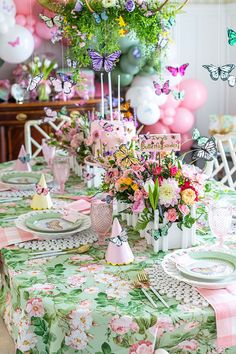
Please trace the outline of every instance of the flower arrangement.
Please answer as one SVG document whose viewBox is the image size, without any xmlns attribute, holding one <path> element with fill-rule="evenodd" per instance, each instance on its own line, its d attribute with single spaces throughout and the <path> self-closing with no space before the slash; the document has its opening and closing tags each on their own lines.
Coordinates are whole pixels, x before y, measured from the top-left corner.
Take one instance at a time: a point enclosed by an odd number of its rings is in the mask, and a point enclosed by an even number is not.
<svg viewBox="0 0 236 354">
<path fill-rule="evenodd" d="M 84 165 L 84 160 L 87 156 L 91 155 L 91 148 L 87 145 L 86 140 L 89 134 L 89 120 L 87 115 L 83 115 L 77 111 L 72 111 L 70 114 L 71 122 L 67 122 L 56 132 L 51 134 L 51 139 L 49 142 L 50 145 L 55 146 L 63 150 L 68 151 L 70 155 L 76 156 L 78 163 Z"/>
<path fill-rule="evenodd" d="M 191 216 L 191 209 L 199 200 L 203 196 L 205 180 L 208 177 L 192 165 L 185 165 L 172 153 L 167 155 L 159 162 L 152 160 L 145 160 L 138 157 L 138 164 L 130 164 L 129 168 L 125 169 L 121 166 L 120 161 L 113 159 L 110 160 L 110 168 L 108 168 L 104 177 L 104 181 L 102 189 L 112 197 L 129 205 L 132 212 L 139 215 L 137 229 L 144 230 L 150 221 L 154 221 L 154 214 L 157 209 L 159 213 L 159 223 L 165 225 L 166 233 L 172 224 L 176 223 L 181 230 L 183 226 L 190 228 L 197 220 Z"/>
</svg>

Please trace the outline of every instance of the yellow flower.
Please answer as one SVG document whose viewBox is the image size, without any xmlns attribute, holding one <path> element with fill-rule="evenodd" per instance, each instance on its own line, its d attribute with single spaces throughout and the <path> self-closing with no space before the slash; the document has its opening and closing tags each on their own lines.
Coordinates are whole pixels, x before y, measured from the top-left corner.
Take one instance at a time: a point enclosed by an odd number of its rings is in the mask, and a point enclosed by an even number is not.
<svg viewBox="0 0 236 354">
<path fill-rule="evenodd" d="M 121 16 L 117 19 L 116 19 L 118 22 L 120 27 L 125 27 L 127 25 L 124 20 L 122 16 Z"/>
<path fill-rule="evenodd" d="M 127 177 L 128 178 L 124 178 L 122 179 L 122 183 L 128 186 L 131 186 L 129 185 L 133 184 L 133 180 L 131 178 Z"/>
<path fill-rule="evenodd" d="M 121 28 L 118 32 L 120 36 L 121 37 L 125 37 L 125 35 L 129 32 L 126 30 L 122 29 Z"/>
<path fill-rule="evenodd" d="M 186 189 L 181 192 L 181 196 L 183 201 L 186 205 L 193 205 L 195 203 L 196 195 L 194 191 L 192 189 L 188 188 L 189 189 Z"/>
<path fill-rule="evenodd" d="M 139 189 L 139 186 L 135 183 L 134 182 L 131 186 L 131 188 L 135 191 Z"/>
</svg>

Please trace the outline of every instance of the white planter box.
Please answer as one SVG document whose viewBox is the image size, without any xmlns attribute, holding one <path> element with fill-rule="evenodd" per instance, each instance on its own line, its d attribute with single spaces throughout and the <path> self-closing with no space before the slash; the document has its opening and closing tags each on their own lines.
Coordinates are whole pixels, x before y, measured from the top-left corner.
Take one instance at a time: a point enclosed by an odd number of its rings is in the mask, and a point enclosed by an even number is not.
<svg viewBox="0 0 236 354">
<path fill-rule="evenodd" d="M 94 162 L 90 162 L 89 159 L 85 159 L 85 163 L 86 171 L 92 178 L 85 181 L 86 183 L 88 188 L 99 188 L 101 185 L 103 180 L 103 176 L 105 172 L 105 170 Z"/>
<path fill-rule="evenodd" d="M 83 175 L 83 165 L 79 164 L 77 161 L 76 156 L 70 156 L 70 167 L 72 170 L 77 176 L 82 177 Z"/>
</svg>

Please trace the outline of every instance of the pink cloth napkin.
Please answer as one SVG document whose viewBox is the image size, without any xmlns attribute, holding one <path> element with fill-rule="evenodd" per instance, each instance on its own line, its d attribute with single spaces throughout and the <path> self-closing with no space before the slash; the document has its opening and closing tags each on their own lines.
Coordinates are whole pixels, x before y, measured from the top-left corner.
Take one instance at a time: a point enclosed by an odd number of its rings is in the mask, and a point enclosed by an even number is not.
<svg viewBox="0 0 236 354">
<path fill-rule="evenodd" d="M 66 209 L 71 210 L 78 212 L 80 212 L 84 214 L 90 214 L 91 204 L 88 200 L 81 199 L 67 205 L 66 208 Z"/>
<path fill-rule="evenodd" d="M 38 238 L 32 234 L 32 233 L 21 230 L 16 227 L 8 227 L 6 228 L 0 228 L 0 249 L 1 249 L 8 246 L 23 242 L 33 240 Z"/>
<path fill-rule="evenodd" d="M 215 290 L 199 288 L 198 290 L 201 295 L 206 299 L 213 308 L 215 312 L 216 317 L 217 337 L 217 345 L 220 347 L 228 348 L 236 345 L 236 283 L 224 289 L 219 289 Z"/>
</svg>

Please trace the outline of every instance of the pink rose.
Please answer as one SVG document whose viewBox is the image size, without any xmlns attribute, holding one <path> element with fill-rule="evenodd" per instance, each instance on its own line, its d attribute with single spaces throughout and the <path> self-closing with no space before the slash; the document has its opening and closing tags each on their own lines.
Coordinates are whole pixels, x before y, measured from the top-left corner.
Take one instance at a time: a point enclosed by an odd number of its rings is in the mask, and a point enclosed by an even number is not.
<svg viewBox="0 0 236 354">
<path fill-rule="evenodd" d="M 44 310 L 43 303 L 42 299 L 40 298 L 34 298 L 27 301 L 26 310 L 30 317 L 43 317 L 45 312 Z"/>
<path fill-rule="evenodd" d="M 167 216 L 166 214 L 168 221 L 173 222 L 175 222 L 178 217 L 178 215 L 175 209 L 173 208 L 169 209 L 167 212 Z"/>
<path fill-rule="evenodd" d="M 71 144 L 70 144 L 72 148 L 76 149 L 81 145 L 82 141 L 80 134 L 75 134 L 72 139 L 71 142 Z"/>
<path fill-rule="evenodd" d="M 180 204 L 179 203 L 178 208 L 182 214 L 186 216 L 187 215 L 191 212 L 190 211 L 189 209 L 186 205 L 182 204 Z"/>
<path fill-rule="evenodd" d="M 193 340 L 186 340 L 178 344 L 177 347 L 183 350 L 190 351 L 194 351 L 196 352 L 199 346 L 198 342 L 196 340 L 192 339 Z"/>
<path fill-rule="evenodd" d="M 178 170 L 177 166 L 172 166 L 170 169 L 170 174 L 171 176 L 175 176 L 177 174 Z"/>
<path fill-rule="evenodd" d="M 145 208 L 145 204 L 143 199 L 141 199 L 139 200 L 134 202 L 133 207 L 132 205 L 132 209 L 133 213 L 138 214 L 138 213 L 142 213 Z"/>
<path fill-rule="evenodd" d="M 152 173 L 154 176 L 159 175 L 160 175 L 162 171 L 162 167 L 157 166 L 152 168 Z"/>
<path fill-rule="evenodd" d="M 153 354 L 154 349 L 153 347 L 153 343 L 150 341 L 146 340 L 142 340 L 132 345 L 129 350 L 129 354 Z"/>
<path fill-rule="evenodd" d="M 138 201 L 143 198 L 143 194 L 141 190 L 139 190 L 139 189 L 135 191 L 134 196 L 134 201 Z"/>
<path fill-rule="evenodd" d="M 139 329 L 138 325 L 134 322 L 130 316 L 125 316 L 119 317 L 118 315 L 114 315 L 116 316 L 113 316 L 109 324 L 111 330 L 117 334 L 122 335 L 126 334 L 129 330 L 134 331 L 132 332 L 137 332 Z"/>
</svg>

